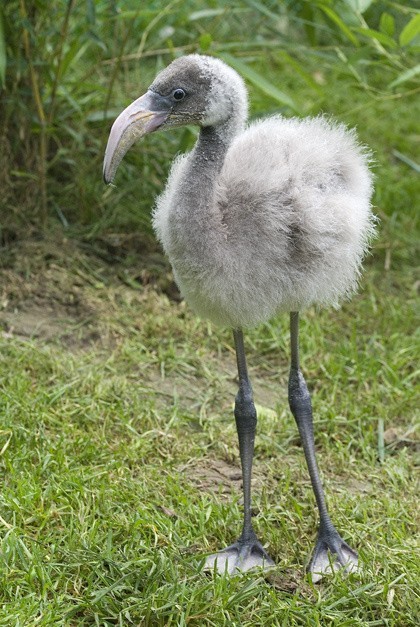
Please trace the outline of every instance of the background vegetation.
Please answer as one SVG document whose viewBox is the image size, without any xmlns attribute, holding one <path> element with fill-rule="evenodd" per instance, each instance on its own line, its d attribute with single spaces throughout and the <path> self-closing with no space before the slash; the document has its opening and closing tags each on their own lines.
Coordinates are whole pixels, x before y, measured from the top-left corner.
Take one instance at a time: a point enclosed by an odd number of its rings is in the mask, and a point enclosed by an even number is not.
<svg viewBox="0 0 420 627">
<path fill-rule="evenodd" d="M 418 333 L 415 316 L 418 246 L 418 155 L 420 15 L 416 1 L 354 0 L 202 2 L 191 0 L 137 2 L 133 0 L 10 0 L 0 5 L 0 328 L 0 470 L 3 486 L 0 498 L 0 625 L 418 625 L 418 500 L 415 452 Z M 374 149 L 376 182 L 375 209 L 380 219 L 380 235 L 367 262 L 362 294 L 337 312 L 307 312 L 302 331 L 304 369 L 312 388 L 319 451 L 333 517 L 349 542 L 360 551 L 363 572 L 347 579 L 338 575 L 315 587 L 303 575 L 304 563 L 314 541 L 316 517 L 301 450 L 287 405 L 288 336 L 286 319 L 275 320 L 248 334 L 248 351 L 260 415 L 255 470 L 257 526 L 279 568 L 271 577 L 207 578 L 200 572 L 200 556 L 234 540 L 240 519 L 238 460 L 231 405 L 236 385 L 230 334 L 198 321 L 180 300 L 169 269 L 152 240 L 149 209 L 163 184 L 172 156 L 194 144 L 195 128 L 152 136 L 128 154 L 119 171 L 116 188 L 105 188 L 100 175 L 109 125 L 120 110 L 145 90 L 156 72 L 177 55 L 196 51 L 221 56 L 241 73 L 250 87 L 252 117 L 281 111 L 286 116 L 326 112 L 357 128 L 362 141 Z"/>
<path fill-rule="evenodd" d="M 0 178 L 5 211 L 23 224 L 60 220 L 65 227 L 102 222 L 115 226 L 117 220 L 134 222 L 150 203 L 140 208 L 134 192 L 139 177 L 144 183 L 143 196 L 148 199 L 160 189 L 170 155 L 194 141 L 190 130 L 170 138 L 155 136 L 144 150 L 130 156 L 133 167 L 127 169 L 122 194 L 103 189 L 100 173 L 103 148 L 112 118 L 136 95 L 143 92 L 156 72 L 177 55 L 195 51 L 219 55 L 235 65 L 252 87 L 253 112 L 259 115 L 281 110 L 287 113 L 312 114 L 333 109 L 348 122 L 360 121 L 364 106 L 381 111 L 381 105 L 405 100 L 408 107 L 414 103 L 420 69 L 418 62 L 420 18 L 412 3 L 361 0 L 285 2 L 246 0 L 234 3 L 210 2 L 204 6 L 197 0 L 141 3 L 132 1 L 96 0 L 51 2 L 47 0 L 10 0 L 0 8 L 0 79 L 2 86 L 0 131 L 2 160 Z M 411 163 L 413 152 L 408 132 L 394 137 L 391 157 Z M 331 86 L 344 77 L 351 86 L 345 105 L 331 102 Z M 375 146 L 376 130 L 363 125 L 360 133 Z M 378 159 L 386 152 L 382 145 Z M 366 104 L 360 105 L 361 93 Z"/>
</svg>

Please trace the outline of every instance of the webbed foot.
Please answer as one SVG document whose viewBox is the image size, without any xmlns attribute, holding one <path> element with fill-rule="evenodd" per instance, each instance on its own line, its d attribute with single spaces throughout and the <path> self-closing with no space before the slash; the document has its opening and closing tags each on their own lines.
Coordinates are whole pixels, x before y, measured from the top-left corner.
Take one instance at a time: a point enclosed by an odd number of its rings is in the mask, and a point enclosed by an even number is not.
<svg viewBox="0 0 420 627">
<path fill-rule="evenodd" d="M 240 572 L 245 572 L 255 568 L 261 567 L 265 570 L 267 570 L 276 564 L 269 556 L 259 541 L 256 538 L 249 541 L 244 541 L 240 540 L 223 550 L 207 557 L 204 568 L 207 570 L 215 570 L 220 574 L 227 574 L 231 575 Z"/>
<path fill-rule="evenodd" d="M 319 532 L 317 542 L 307 570 L 312 573 L 312 580 L 315 584 L 322 579 L 323 575 L 338 571 L 342 568 L 347 572 L 354 572 L 358 570 L 358 558 L 357 554 L 341 537 L 335 528 L 331 527 L 326 529 L 321 528 Z"/>
</svg>

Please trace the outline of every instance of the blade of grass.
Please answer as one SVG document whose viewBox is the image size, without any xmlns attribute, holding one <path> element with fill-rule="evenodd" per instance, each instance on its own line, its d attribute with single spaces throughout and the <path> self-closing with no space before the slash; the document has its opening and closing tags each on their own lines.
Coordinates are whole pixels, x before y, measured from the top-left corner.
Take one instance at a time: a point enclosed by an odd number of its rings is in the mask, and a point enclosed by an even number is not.
<svg viewBox="0 0 420 627">
<path fill-rule="evenodd" d="M 417 65 L 403 72 L 393 81 L 388 85 L 388 88 L 391 89 L 401 84 L 410 80 L 416 76 L 420 73 L 420 64 Z"/>
<path fill-rule="evenodd" d="M 415 171 L 420 174 L 420 164 L 417 163 L 413 160 L 402 153 L 396 150 L 391 151 L 395 157 L 409 166 Z"/>
<path fill-rule="evenodd" d="M 377 432 L 377 437 L 378 457 L 380 462 L 383 463 L 385 459 L 385 455 L 384 432 L 384 421 L 381 417 L 378 421 Z"/>
<path fill-rule="evenodd" d="M 325 14 L 328 17 L 336 24 L 344 35 L 348 39 L 352 42 L 354 46 L 358 47 L 360 45 L 358 40 L 354 34 L 338 15 L 338 14 L 329 7 L 325 5 L 320 5 L 319 7 Z"/>
</svg>

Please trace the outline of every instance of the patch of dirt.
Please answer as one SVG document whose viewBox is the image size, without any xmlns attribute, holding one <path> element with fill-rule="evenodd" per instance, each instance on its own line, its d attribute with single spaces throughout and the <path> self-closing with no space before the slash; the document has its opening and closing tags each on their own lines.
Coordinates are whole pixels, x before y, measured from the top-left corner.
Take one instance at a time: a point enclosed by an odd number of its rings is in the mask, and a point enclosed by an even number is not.
<svg viewBox="0 0 420 627">
<path fill-rule="evenodd" d="M 35 305 L 30 307 L 25 303 L 21 303 L 24 309 L 16 307 L 13 311 L 6 311 L 0 314 L 0 318 L 6 329 L 3 335 L 6 337 L 20 336 L 21 337 L 41 337 L 47 340 L 65 336 L 68 331 L 69 323 L 75 323 L 76 319 L 58 317 L 56 312 L 52 310 L 49 311 L 41 306 Z"/>
<path fill-rule="evenodd" d="M 308 599 L 315 600 L 315 594 L 311 586 L 302 577 L 302 573 L 290 568 L 280 572 L 276 569 L 270 572 L 270 571 L 265 574 L 265 579 L 277 590 L 291 594 L 295 594 L 299 591 L 299 595 Z"/>
<path fill-rule="evenodd" d="M 188 478 L 200 491 L 211 492 L 219 494 L 224 501 L 229 501 L 232 493 L 242 494 L 242 477 L 239 459 L 237 465 L 229 463 L 222 459 L 200 458 L 202 459 L 192 459 L 190 463 L 180 468 L 179 471 L 183 472 Z M 257 490 L 263 485 L 266 485 L 266 473 L 264 472 L 263 465 L 258 464 L 258 460 L 254 460 L 252 480 L 253 488 Z"/>
<path fill-rule="evenodd" d="M 408 431 L 398 427 L 389 427 L 384 433 L 384 441 L 386 446 L 389 451 L 397 450 L 403 448 L 408 448 L 420 453 L 420 441 L 417 433 L 416 432 L 416 426 L 412 426 Z"/>
<path fill-rule="evenodd" d="M 346 481 L 345 489 L 352 494 L 362 495 L 365 494 L 372 494 L 376 489 L 377 491 L 377 486 L 371 481 L 366 480 L 362 480 L 354 477 L 348 477 Z"/>
<path fill-rule="evenodd" d="M 232 490 L 239 492 L 242 485 L 242 478 L 240 466 L 232 465 L 221 459 L 202 459 L 193 461 L 187 465 L 184 471 L 193 484 L 197 486 L 200 490 L 207 491 L 217 492 L 226 496 L 231 494 Z"/>
<path fill-rule="evenodd" d="M 110 335 L 101 331 L 101 319 L 105 317 L 110 305 L 106 290 L 132 290 L 137 299 L 142 289 L 150 285 L 157 291 L 165 293 L 174 300 L 180 300 L 167 260 L 139 236 L 110 234 L 92 242 L 79 241 L 52 235 L 47 238 L 32 235 L 26 239 L 8 238 L 0 249 L 0 327 L 5 337 L 40 338 L 48 341 L 59 340 L 74 349 L 84 348 L 95 342 L 110 341 Z"/>
</svg>

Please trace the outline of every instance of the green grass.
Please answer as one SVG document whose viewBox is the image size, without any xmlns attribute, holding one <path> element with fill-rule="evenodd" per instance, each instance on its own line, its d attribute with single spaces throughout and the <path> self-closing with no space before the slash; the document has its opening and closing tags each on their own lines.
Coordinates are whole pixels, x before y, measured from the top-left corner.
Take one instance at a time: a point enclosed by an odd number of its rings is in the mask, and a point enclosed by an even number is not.
<svg viewBox="0 0 420 627">
<path fill-rule="evenodd" d="M 203 575 L 199 558 L 235 539 L 241 518 L 239 486 L 222 474 L 218 483 L 211 472 L 216 460 L 225 472 L 239 466 L 232 412 L 234 360 L 227 332 L 216 332 L 194 318 L 181 303 L 177 305 L 149 290 L 136 292 L 112 283 L 107 286 L 113 302 L 97 321 L 99 328 L 107 322 L 114 334 L 107 350 L 95 344 L 81 351 L 75 344 L 70 351 L 59 344 L 8 337 L 1 342 L 2 397 L 1 466 L 3 485 L 1 500 L 2 553 L 0 625 L 205 625 L 414 625 L 419 571 L 415 540 L 418 497 L 411 446 L 386 447 L 383 463 L 378 462 L 378 422 L 408 433 L 415 419 L 413 300 L 407 290 L 405 312 L 399 308 L 403 287 L 384 296 L 387 280 L 370 266 L 363 294 L 338 312 L 308 313 L 302 326 L 303 365 L 312 390 L 316 418 L 317 446 L 332 515 L 339 529 L 360 553 L 362 573 L 346 579 L 339 574 L 314 587 L 305 580 L 304 565 L 314 543 L 316 523 L 315 506 L 293 420 L 287 408 L 287 319 L 277 320 L 249 334 L 249 361 L 261 415 L 256 450 L 254 500 L 258 530 L 279 566 L 269 580 L 253 574 L 231 579 Z"/>
<path fill-rule="evenodd" d="M 216 14 L 205 31 L 200 20 L 190 22 L 175 11 L 169 15 L 177 36 L 192 45 L 197 32 L 188 37 L 182 28 L 212 33 L 213 45 L 228 50 L 293 98 L 302 114 L 329 113 L 358 128 L 360 138 L 374 150 L 376 183 L 374 203 L 380 219 L 379 236 L 366 266 L 360 293 L 338 311 L 306 311 L 301 324 L 302 366 L 313 397 L 317 450 L 331 514 L 338 529 L 360 555 L 362 571 L 347 578 L 340 573 L 313 586 L 303 571 L 315 542 L 317 517 L 303 454 L 287 401 L 289 339 L 286 315 L 246 334 L 246 347 L 259 415 L 254 472 L 255 527 L 278 567 L 267 579 L 255 573 L 233 578 L 206 576 L 201 569 L 203 556 L 236 540 L 241 524 L 239 462 L 232 408 L 237 385 L 231 334 L 196 319 L 185 304 L 168 299 L 164 292 L 174 293 L 167 267 L 139 231 L 150 233 L 149 213 L 154 193 L 161 188 L 171 157 L 194 140 L 190 130 L 154 136 L 132 150 L 120 170 L 117 189 L 104 189 L 99 174 L 106 128 L 83 126 L 74 141 L 82 147 L 90 127 L 93 141 L 75 162 L 57 159 L 50 169 L 49 193 L 61 192 L 60 208 L 71 224 L 68 229 L 50 216 L 47 235 L 27 240 L 22 232 L 1 252 L 0 335 L 0 626 L 94 625 L 337 626 L 345 625 L 406 627 L 419 625 L 418 492 L 415 428 L 418 424 L 418 324 L 417 315 L 418 174 L 409 162 L 415 160 L 419 113 L 418 94 L 410 81 L 395 92 L 385 87 L 402 69 L 367 60 L 365 49 L 354 52 L 348 62 L 331 61 L 336 52 L 327 46 L 297 46 L 292 53 L 301 73 L 276 49 L 249 49 L 239 38 L 234 48 L 213 39 L 226 23 Z M 169 45 L 166 53 L 143 61 L 142 74 L 127 61 L 112 106 L 124 106 L 152 76 L 156 66 L 171 59 Z M 280 104 L 250 82 L 252 116 L 278 111 Z M 109 78 L 100 62 L 94 80 Z M 247 2 L 261 13 L 271 3 Z M 65 144 L 65 158 L 78 153 Z M 115 25 L 124 36 L 127 20 Z M 75 103 L 58 91 L 71 109 Z M 72 97 L 89 91 L 85 84 Z M 11 211 L 24 214 L 18 202 Z"/>
<path fill-rule="evenodd" d="M 312 587 L 303 570 L 315 540 L 317 516 L 297 432 L 287 405 L 288 344 L 287 316 L 247 333 L 249 364 L 260 414 L 256 449 L 254 503 L 256 528 L 279 567 L 268 579 L 252 574 L 231 579 L 207 576 L 201 572 L 201 557 L 235 540 L 241 521 L 239 462 L 231 407 L 236 388 L 231 335 L 196 319 L 185 306 L 135 281 L 141 266 L 133 252 L 113 266 L 74 244 L 55 242 L 16 243 L 3 283 L 10 304 L 4 308 L 30 311 L 43 296 L 54 307 L 49 316 L 51 325 L 63 325 L 48 342 L 35 328 L 32 339 L 9 322 L 0 342 L 1 403 L 0 458 L 3 489 L 0 499 L 1 532 L 0 625 L 377 625 L 407 626 L 418 624 L 418 486 L 415 475 L 414 429 L 417 419 L 416 361 L 418 353 L 414 268 L 407 262 L 414 254 L 415 233 L 402 230 L 408 215 L 384 220 L 373 256 L 368 259 L 361 293 L 339 311 L 308 311 L 302 319 L 302 363 L 313 396 L 317 447 L 331 513 L 338 528 L 361 555 L 362 573 L 344 579 L 340 574 Z M 378 174 L 378 194 L 385 198 L 390 177 L 401 174 L 400 187 L 408 197 L 414 191 L 411 173 L 404 164 L 391 163 L 384 178 Z"/>
</svg>

